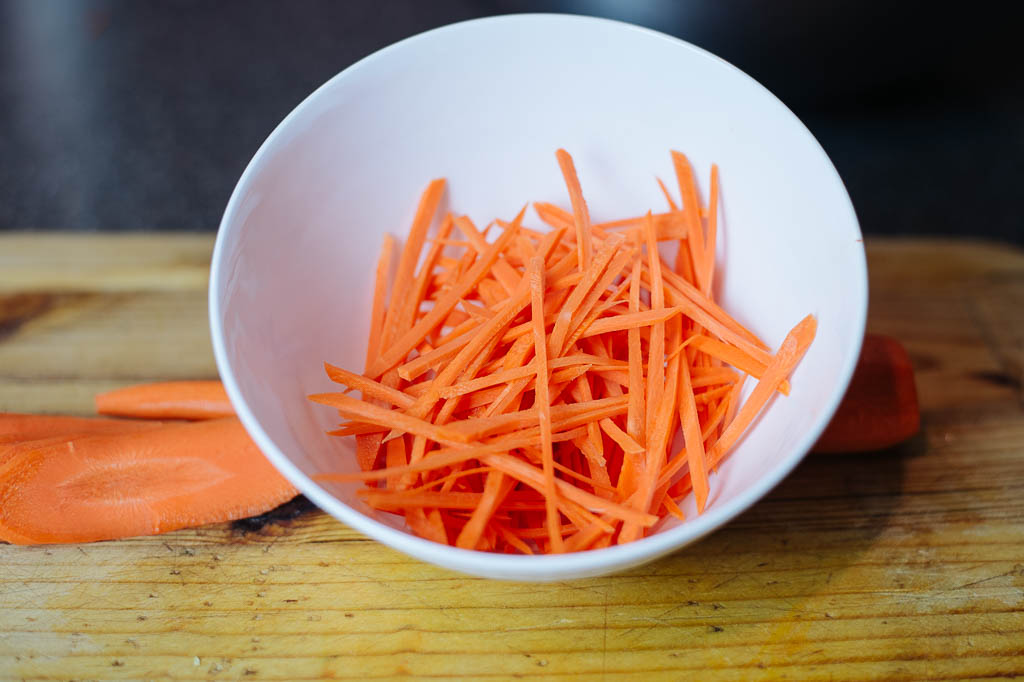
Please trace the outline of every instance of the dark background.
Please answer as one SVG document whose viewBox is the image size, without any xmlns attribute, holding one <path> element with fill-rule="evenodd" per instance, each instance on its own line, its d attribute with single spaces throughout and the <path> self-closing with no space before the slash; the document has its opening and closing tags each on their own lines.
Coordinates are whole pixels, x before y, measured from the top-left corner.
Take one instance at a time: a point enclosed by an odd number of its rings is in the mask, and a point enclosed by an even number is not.
<svg viewBox="0 0 1024 682">
<path fill-rule="evenodd" d="M 359 58 L 394 41 L 442 24 L 481 16 L 526 11 L 551 11 L 602 15 L 648 26 L 686 39 L 717 54 L 754 76 L 787 103 L 820 140 L 847 184 L 866 233 L 968 235 L 1024 244 L 1024 97 L 1020 20 L 1000 9 L 1011 3 L 956 3 L 956 12 L 938 9 L 945 3 L 856 2 L 815 0 L 555 0 L 525 3 L 508 0 L 243 1 L 67 0 L 0 0 L 0 229 L 123 230 L 213 230 L 246 163 L 272 128 L 314 88 Z"/>
</svg>

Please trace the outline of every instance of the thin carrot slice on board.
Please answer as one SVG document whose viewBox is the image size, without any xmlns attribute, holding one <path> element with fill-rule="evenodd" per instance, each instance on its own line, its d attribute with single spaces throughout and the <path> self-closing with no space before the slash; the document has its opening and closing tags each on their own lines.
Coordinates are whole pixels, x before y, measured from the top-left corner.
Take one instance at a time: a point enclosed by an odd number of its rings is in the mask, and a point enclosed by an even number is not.
<svg viewBox="0 0 1024 682">
<path fill-rule="evenodd" d="M 167 425 L 129 433 L 79 436 L 19 452 L 0 475 L 0 539 L 16 544 L 76 543 L 161 533 L 185 527 L 232 520 L 262 513 L 294 497 L 298 493 L 267 461 L 236 418 Z"/>
<path fill-rule="evenodd" d="M 191 380 L 141 384 L 126 387 L 95 395 L 97 413 L 113 416 L 155 419 L 187 419 L 194 420 L 213 419 L 234 415 L 234 410 L 220 381 L 209 380 L 205 381 Z"/>
<path fill-rule="evenodd" d="M 109 433 L 117 433 L 144 429 L 162 425 L 161 421 L 88 417 L 10 413 L 0 413 L 0 444 L 34 440 L 64 435 L 79 435 Z"/>
</svg>

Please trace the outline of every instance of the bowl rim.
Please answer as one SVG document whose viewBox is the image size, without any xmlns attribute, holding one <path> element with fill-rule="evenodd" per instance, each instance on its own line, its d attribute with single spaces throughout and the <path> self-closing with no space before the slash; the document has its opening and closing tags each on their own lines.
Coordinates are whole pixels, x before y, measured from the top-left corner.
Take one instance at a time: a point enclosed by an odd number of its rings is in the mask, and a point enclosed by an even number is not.
<svg viewBox="0 0 1024 682">
<path fill-rule="evenodd" d="M 359 532 L 418 559 L 469 574 L 502 579 L 540 581 L 599 575 L 647 562 L 686 546 L 719 528 L 757 502 L 793 470 L 814 445 L 838 407 L 854 371 L 866 328 L 868 293 L 867 265 L 860 226 L 847 190 L 829 157 L 809 129 L 782 101 L 752 77 L 720 57 L 679 38 L 622 21 L 581 15 L 552 13 L 524 13 L 499 15 L 452 23 L 410 36 L 376 51 L 340 71 L 303 99 L 271 132 L 248 163 L 233 190 L 219 226 L 212 255 L 208 299 L 209 322 L 216 364 L 229 398 L 247 432 L 270 462 L 303 494 L 324 511 Z M 850 354 L 839 371 L 840 380 L 814 426 L 810 427 L 792 450 L 773 470 L 730 500 L 710 508 L 684 524 L 626 544 L 559 555 L 515 555 L 463 549 L 432 542 L 376 520 L 344 503 L 301 471 L 263 429 L 239 390 L 225 344 L 219 296 L 222 284 L 227 237 L 240 212 L 243 194 L 266 156 L 288 129 L 327 89 L 389 53 L 450 32 L 472 30 L 477 26 L 513 22 L 527 23 L 552 21 L 605 25 L 670 42 L 703 58 L 713 60 L 739 75 L 785 110 L 803 131 L 830 171 L 830 179 L 839 189 L 861 248 L 850 258 L 858 281 L 850 283 L 849 294 L 860 301 L 854 313 L 855 352 Z"/>
</svg>

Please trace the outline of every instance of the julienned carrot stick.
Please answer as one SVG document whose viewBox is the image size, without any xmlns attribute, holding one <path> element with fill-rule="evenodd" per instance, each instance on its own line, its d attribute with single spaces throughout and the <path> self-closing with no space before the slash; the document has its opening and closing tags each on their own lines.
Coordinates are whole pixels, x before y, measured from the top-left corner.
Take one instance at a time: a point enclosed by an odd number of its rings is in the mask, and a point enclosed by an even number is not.
<svg viewBox="0 0 1024 682">
<path fill-rule="evenodd" d="M 308 396 L 310 400 L 334 407 L 345 416 L 352 418 L 418 435 L 422 435 L 438 442 L 449 443 L 469 443 L 469 438 L 458 431 L 436 425 L 418 418 L 360 401 L 342 393 L 325 393 Z"/>
<path fill-rule="evenodd" d="M 700 220 L 700 208 L 692 168 L 686 156 L 680 152 L 672 151 L 672 156 L 682 200 L 683 214 L 688 226 L 688 242 L 680 244 L 677 259 L 677 273 L 679 273 L 679 264 L 685 257 L 690 256 L 696 282 L 694 283 L 706 297 L 710 293 L 707 284 L 704 264 L 705 242 L 702 226 Z"/>
<path fill-rule="evenodd" d="M 795 368 L 815 337 L 817 326 L 816 319 L 812 316 L 807 316 L 789 333 L 748 399 L 739 410 L 733 421 L 708 453 L 708 459 L 712 466 L 716 465 L 731 448 L 782 383 Z"/>
<path fill-rule="evenodd" d="M 414 220 L 401 255 L 384 324 L 387 338 L 396 338 L 398 329 L 402 326 L 404 308 L 409 302 L 408 292 L 413 283 L 414 269 L 426 237 L 427 231 L 432 221 L 446 184 L 444 179 L 436 179 L 431 182 L 421 197 Z"/>
<path fill-rule="evenodd" d="M 95 395 L 97 413 L 112 416 L 157 419 L 189 419 L 193 420 L 212 419 L 235 415 L 223 385 L 218 380 L 201 381 L 193 380 L 143 384 L 126 387 Z"/>
<path fill-rule="evenodd" d="M 407 408 L 414 404 L 414 398 L 403 392 L 367 378 L 362 375 L 358 375 L 324 362 L 327 375 L 331 380 L 362 392 L 364 399 L 372 398 L 398 407 Z"/>
<path fill-rule="evenodd" d="M 375 288 L 371 336 L 363 375 L 325 364 L 329 376 L 346 390 L 309 396 L 334 408 L 344 420 L 332 435 L 356 435 L 361 472 L 318 475 L 320 482 L 364 481 L 370 487 L 359 495 L 378 512 L 404 515 L 409 530 L 432 541 L 474 550 L 528 554 L 596 549 L 645 537 L 660 518 L 684 519 L 676 500 L 693 491 L 699 514 L 713 501 L 715 470 L 776 393 L 789 393 L 788 378 L 815 334 L 813 317 L 800 322 L 776 353 L 714 301 L 719 186 L 718 167 L 712 167 L 708 205 L 701 207 L 693 171 L 684 154 L 671 153 L 682 200 L 679 205 L 659 180 L 670 210 L 592 224 L 572 156 L 560 149 L 556 154 L 572 210 L 542 202 L 533 203 L 537 215 L 554 230 L 546 233 L 526 227 L 522 210 L 513 221 L 494 220 L 481 231 L 467 216 L 445 216 L 435 237 L 427 236 L 441 186 L 437 180 L 424 193 L 388 296 L 387 268 L 393 247 L 386 241 Z M 658 247 L 669 238 L 678 244 L 675 262 L 662 260 Z M 750 397 L 740 400 L 745 376 L 759 380 Z M 681 432 L 686 447 L 669 457 L 671 445 Z"/>
<path fill-rule="evenodd" d="M 693 390 L 688 362 L 681 362 L 679 372 L 679 384 L 678 388 L 679 414 L 687 450 L 687 457 L 697 505 L 698 514 L 704 510 L 709 490 L 703 440 Z"/>
<path fill-rule="evenodd" d="M 659 178 L 657 178 L 657 183 L 665 198 L 670 210 L 674 212 L 679 210 L 677 205 L 663 181 Z"/>
<path fill-rule="evenodd" d="M 652 327 L 649 345 L 645 426 L 646 433 L 652 433 L 655 417 L 664 389 L 665 367 L 665 321 L 656 321 Z M 648 264 L 651 274 L 651 311 L 656 313 L 664 309 L 665 305 L 663 281 L 661 275 L 661 258 L 659 254 L 650 213 L 648 212 L 645 224 L 645 234 L 648 251 Z M 650 462 L 650 448 L 648 458 Z"/>
<path fill-rule="evenodd" d="M 689 342 L 694 349 L 705 353 L 735 367 L 745 373 L 760 379 L 767 365 L 741 349 L 705 335 L 700 334 L 692 337 Z M 789 395 L 790 387 L 788 381 L 784 381 L 780 386 L 780 392 L 785 395 Z"/>
<path fill-rule="evenodd" d="M 536 400 L 541 437 L 541 450 L 544 480 L 543 487 L 547 528 L 550 545 L 553 552 L 563 552 L 564 548 L 561 535 L 559 531 L 560 525 L 556 508 L 558 494 L 555 488 L 553 444 L 549 382 L 547 339 L 544 322 L 544 262 L 542 257 L 538 256 L 532 259 L 527 274 L 529 280 L 536 374 Z M 587 262 L 582 257 L 580 262 Z"/>
<path fill-rule="evenodd" d="M 576 232 L 576 236 L 578 255 L 578 261 L 583 269 L 590 267 L 591 255 L 591 241 L 589 212 L 583 196 L 578 178 L 572 158 L 564 149 L 560 149 L 555 153 L 568 189 L 573 209 L 573 215 Z"/>
<path fill-rule="evenodd" d="M 505 231 L 476 261 L 468 272 L 460 277 L 448 292 L 436 301 L 434 307 L 410 329 L 397 339 L 391 347 L 385 350 L 367 373 L 370 377 L 377 377 L 394 366 L 412 350 L 417 346 L 421 339 L 438 326 L 464 296 L 481 281 L 494 262 L 515 235 L 515 226 L 521 221 L 522 211 L 513 224 L 513 228 Z"/>
<path fill-rule="evenodd" d="M 708 210 L 708 229 L 705 258 L 706 284 L 707 293 L 709 296 L 713 286 L 717 243 L 717 220 L 718 210 L 719 176 L 718 166 L 712 163 Z"/>
<path fill-rule="evenodd" d="M 395 241 L 390 235 L 385 235 L 375 272 L 375 280 L 371 311 L 371 320 L 364 366 L 367 370 L 379 353 L 386 320 L 388 285 L 388 273 L 392 264 Z M 363 471 L 372 469 L 377 459 L 382 441 L 382 434 L 356 434 L 356 459 Z M 331 376 L 330 369 L 327 376 Z"/>
<path fill-rule="evenodd" d="M 294 497 L 298 492 L 266 461 L 236 417 L 190 423 L 172 424 L 126 433 L 85 435 L 52 440 L 41 446 L 22 449 L 7 465 L 0 476 L 0 539 L 16 544 L 75 543 L 161 533 L 181 528 L 236 519 L 264 512 Z"/>
</svg>

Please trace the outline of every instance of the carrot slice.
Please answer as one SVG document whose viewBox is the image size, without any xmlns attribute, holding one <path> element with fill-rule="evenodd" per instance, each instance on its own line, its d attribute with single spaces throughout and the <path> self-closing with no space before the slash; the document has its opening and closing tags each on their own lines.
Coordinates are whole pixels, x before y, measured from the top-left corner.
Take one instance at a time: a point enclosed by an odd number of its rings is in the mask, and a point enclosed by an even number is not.
<svg viewBox="0 0 1024 682">
<path fill-rule="evenodd" d="M 167 532 L 175 529 L 242 518 L 267 511 L 295 496 L 297 492 L 267 461 L 235 417 L 190 423 L 165 425 L 129 433 L 77 436 L 18 453 L 0 477 L 0 539 L 17 544 L 35 544 L 85 542 Z"/>
<path fill-rule="evenodd" d="M 133 385 L 95 395 L 97 413 L 113 416 L 155 419 L 186 419 L 195 420 L 212 419 L 234 415 L 234 411 L 221 382 L 212 380 L 206 381 L 191 380 Z"/>
<path fill-rule="evenodd" d="M 818 452 L 839 453 L 881 449 L 895 445 L 913 436 L 920 428 L 920 416 L 912 365 L 907 352 L 899 342 L 889 337 L 867 334 L 865 338 L 856 369 L 846 394 L 832 420 L 813 449 Z"/>
<path fill-rule="evenodd" d="M 65 435 L 78 435 L 126 432 L 151 428 L 162 425 L 161 421 L 113 419 L 106 418 L 10 413 L 0 413 L 0 444 L 28 441 Z"/>
</svg>

